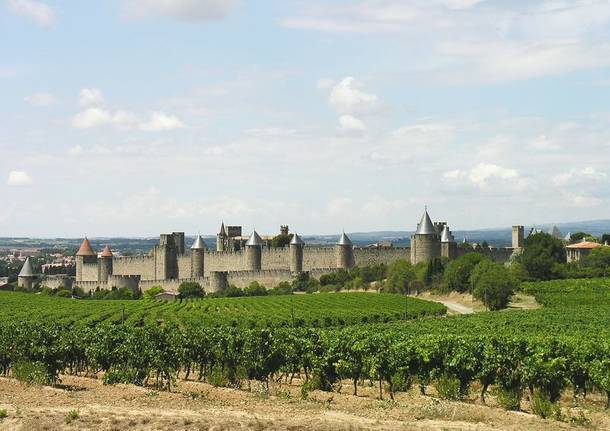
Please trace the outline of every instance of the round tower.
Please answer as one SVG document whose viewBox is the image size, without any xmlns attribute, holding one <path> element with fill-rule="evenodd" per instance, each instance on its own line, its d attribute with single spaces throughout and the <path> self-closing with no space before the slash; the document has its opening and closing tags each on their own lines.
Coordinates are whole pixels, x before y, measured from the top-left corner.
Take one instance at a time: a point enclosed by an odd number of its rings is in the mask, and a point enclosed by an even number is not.
<svg viewBox="0 0 610 431">
<path fill-rule="evenodd" d="M 21 270 L 18 276 L 18 286 L 22 288 L 27 290 L 31 290 L 33 286 L 36 277 L 34 273 L 33 268 L 30 261 L 30 257 L 27 257 Z"/>
<path fill-rule="evenodd" d="M 100 256 L 99 263 L 98 261 L 99 269 L 99 282 L 107 283 L 109 276 L 113 274 L 113 255 L 110 246 L 106 245 Z"/>
<path fill-rule="evenodd" d="M 83 281 L 83 268 L 84 264 L 97 263 L 97 255 L 92 248 L 89 241 L 87 237 L 85 237 L 76 255 L 76 281 Z M 89 281 L 98 281 L 96 280 L 86 280 Z"/>
<path fill-rule="evenodd" d="M 224 290 L 228 287 L 228 273 L 223 271 L 214 271 L 210 272 L 209 281 L 209 289 L 208 293 L 212 293 L 217 292 Z"/>
<path fill-rule="evenodd" d="M 216 251 L 220 252 L 224 252 L 226 249 L 225 245 L 226 245 L 227 234 L 224 222 L 222 222 L 221 226 L 220 231 L 217 235 Z"/>
<path fill-rule="evenodd" d="M 205 253 L 207 248 L 203 239 L 199 234 L 194 243 L 191 247 L 191 258 L 192 278 L 199 278 L 204 276 L 204 267 Z"/>
<path fill-rule="evenodd" d="M 253 271 L 260 271 L 262 266 L 262 250 L 263 242 L 261 238 L 258 233 L 254 230 L 247 242 L 245 243 L 246 249 L 245 253 L 246 263 L 246 269 Z"/>
<path fill-rule="evenodd" d="M 416 264 L 422 262 L 426 262 L 436 257 L 441 257 L 441 251 L 439 233 L 432 222 L 426 208 L 415 233 L 411 238 L 411 263 Z"/>
<path fill-rule="evenodd" d="M 453 259 L 457 257 L 457 244 L 448 226 L 445 224 L 442 231 L 441 236 L 441 256 L 449 259 Z"/>
<path fill-rule="evenodd" d="M 290 251 L 290 271 L 293 273 L 299 273 L 303 271 L 303 251 L 305 243 L 298 235 L 297 233 L 294 233 L 289 245 Z"/>
<path fill-rule="evenodd" d="M 335 247 L 336 252 L 336 256 L 337 268 L 342 268 L 347 270 L 351 269 L 354 265 L 354 261 L 353 244 L 344 231 L 340 238 Z"/>
</svg>

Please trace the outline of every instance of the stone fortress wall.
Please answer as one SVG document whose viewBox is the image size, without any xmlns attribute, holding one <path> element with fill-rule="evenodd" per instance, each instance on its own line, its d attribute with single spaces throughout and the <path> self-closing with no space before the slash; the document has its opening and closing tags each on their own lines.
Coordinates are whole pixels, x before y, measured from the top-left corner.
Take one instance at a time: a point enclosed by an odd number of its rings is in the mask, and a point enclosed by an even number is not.
<svg viewBox="0 0 610 431">
<path fill-rule="evenodd" d="M 348 270 L 354 266 L 365 266 L 379 264 L 389 264 L 399 259 L 404 259 L 416 263 L 443 256 L 453 260 L 467 251 L 458 247 L 446 223 L 432 223 L 426 210 L 411 241 L 412 247 L 355 247 L 344 233 L 337 245 L 328 247 L 318 246 L 308 246 L 296 235 L 290 245 L 280 248 L 269 247 L 270 242 L 261 238 L 255 231 L 246 242 L 242 237 L 228 240 L 223 226 L 218 238 L 217 250 L 208 250 L 200 236 L 190 248 L 185 247 L 184 233 L 161 234 L 159 243 L 147 256 L 127 257 L 114 257 L 107 246 L 99 258 L 85 239 L 77 255 L 77 273 L 75 285 L 90 291 L 98 288 L 126 287 L 139 288 L 144 291 L 155 285 L 161 285 L 166 291 L 175 292 L 183 281 L 194 281 L 199 283 L 209 292 L 224 288 L 230 284 L 243 288 L 256 280 L 270 289 L 283 281 L 291 281 L 301 270 L 315 277 L 343 268 Z M 513 248 L 480 248 L 476 250 L 501 263 L 508 261 L 515 249 L 523 246 L 523 227 L 514 227 Z M 239 244 L 231 250 L 231 244 Z"/>
</svg>

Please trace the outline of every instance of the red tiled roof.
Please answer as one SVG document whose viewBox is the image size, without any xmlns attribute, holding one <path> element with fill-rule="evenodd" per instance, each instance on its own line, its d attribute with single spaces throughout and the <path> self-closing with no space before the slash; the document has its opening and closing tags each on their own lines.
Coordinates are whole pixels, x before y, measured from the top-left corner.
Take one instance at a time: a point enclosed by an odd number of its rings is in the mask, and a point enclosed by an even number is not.
<svg viewBox="0 0 610 431">
<path fill-rule="evenodd" d="M 93 250 L 88 239 L 86 238 L 85 238 L 82 243 L 76 255 L 79 256 L 96 256 L 96 254 Z"/>
<path fill-rule="evenodd" d="M 577 243 L 566 246 L 566 248 L 573 249 L 593 249 L 597 248 L 602 247 L 602 245 L 598 243 L 589 241 L 585 241 Z"/>
<path fill-rule="evenodd" d="M 101 257 L 113 257 L 112 251 L 108 245 L 107 244 L 101 254 Z"/>
</svg>

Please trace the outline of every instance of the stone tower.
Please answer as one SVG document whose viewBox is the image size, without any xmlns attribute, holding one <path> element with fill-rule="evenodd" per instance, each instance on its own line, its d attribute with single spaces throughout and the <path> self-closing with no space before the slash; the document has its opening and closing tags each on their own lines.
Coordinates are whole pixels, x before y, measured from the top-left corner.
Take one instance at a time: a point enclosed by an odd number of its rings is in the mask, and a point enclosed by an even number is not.
<svg viewBox="0 0 610 431">
<path fill-rule="evenodd" d="M 245 253 L 246 263 L 246 269 L 253 271 L 260 271 L 262 266 L 262 250 L 263 242 L 261 238 L 258 233 L 254 230 L 247 242 L 245 243 L 246 249 Z"/>
<path fill-rule="evenodd" d="M 203 239 L 199 234 L 194 243 L 191 247 L 191 256 L 192 278 L 199 278 L 204 276 L 204 263 L 206 248 L 207 248 Z"/>
<path fill-rule="evenodd" d="M 342 268 L 347 270 L 351 269 L 354 265 L 354 261 L 353 244 L 344 231 L 340 238 L 335 247 L 336 252 L 336 256 L 337 268 Z"/>
<path fill-rule="evenodd" d="M 416 264 L 422 262 L 426 262 L 436 257 L 440 257 L 441 253 L 440 246 L 440 237 L 436 228 L 432 222 L 426 208 L 415 233 L 411 236 L 411 263 Z"/>
<path fill-rule="evenodd" d="M 281 225 L 280 228 L 280 234 L 284 236 L 287 236 L 289 233 L 289 226 L 287 225 Z"/>
<path fill-rule="evenodd" d="M 298 235 L 296 232 L 295 232 L 290 242 L 290 271 L 293 273 L 299 273 L 303 271 L 303 251 L 305 243 Z"/>
<path fill-rule="evenodd" d="M 448 226 L 445 224 L 442 231 L 441 236 L 441 256 L 450 259 L 455 259 L 457 256 L 457 244 Z"/>
<path fill-rule="evenodd" d="M 216 251 L 220 252 L 224 252 L 225 251 L 225 247 L 227 236 L 226 228 L 225 227 L 224 222 L 222 222 L 221 226 L 220 231 L 217 235 Z"/>
<path fill-rule="evenodd" d="M 185 243 L 185 233 L 183 232 L 173 232 L 172 235 L 174 239 L 174 243 L 176 248 L 176 251 L 178 255 L 184 255 L 186 250 Z"/>
<path fill-rule="evenodd" d="M 83 268 L 84 264 L 97 263 L 97 254 L 93 250 L 88 239 L 85 237 L 76 255 L 76 281 L 83 281 Z"/>
<path fill-rule="evenodd" d="M 99 273 L 98 277 L 98 281 L 106 283 L 108 280 L 109 276 L 113 274 L 113 255 L 109 246 L 107 244 L 100 256 L 98 263 Z"/>
<path fill-rule="evenodd" d="M 32 289 L 34 281 L 36 277 L 34 273 L 33 268 L 30 261 L 30 257 L 27 257 L 21 270 L 18 276 L 18 286 L 25 289 L 30 290 Z"/>
<path fill-rule="evenodd" d="M 516 249 L 521 248 L 523 247 L 524 243 L 524 226 L 518 225 L 516 225 L 512 227 L 512 248 Z"/>
<path fill-rule="evenodd" d="M 159 245 L 153 249 L 153 253 L 155 261 L 155 277 L 157 280 L 178 279 L 178 250 L 179 244 L 176 243 L 176 239 L 180 240 L 179 236 L 177 237 L 173 234 L 161 234 L 160 236 Z"/>
</svg>

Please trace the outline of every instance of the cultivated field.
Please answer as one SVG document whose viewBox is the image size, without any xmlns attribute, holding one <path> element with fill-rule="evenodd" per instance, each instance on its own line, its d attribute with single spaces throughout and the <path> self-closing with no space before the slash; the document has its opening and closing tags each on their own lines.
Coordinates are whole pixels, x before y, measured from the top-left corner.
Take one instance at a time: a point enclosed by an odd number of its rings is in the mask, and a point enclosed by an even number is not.
<svg viewBox="0 0 610 431">
<path fill-rule="evenodd" d="M 176 303 L 136 302 L 129 311 L 126 303 L 99 303 L 114 310 L 96 311 L 97 302 L 74 301 L 30 295 L 3 294 L 0 327 L 0 373 L 33 383 L 56 384 L 56 388 L 26 387 L 12 378 L 0 381 L 0 406 L 9 412 L 0 426 L 55 429 L 51 424 L 61 424 L 70 408 L 78 410 L 80 417 L 64 427 L 123 429 L 276 429 L 563 429 L 574 427 L 610 429 L 605 406 L 610 389 L 610 279 L 591 279 L 530 283 L 523 286 L 543 307 L 538 309 L 475 313 L 470 315 L 387 321 L 382 318 L 345 317 L 374 310 L 373 315 L 399 317 L 404 297 L 367 294 L 335 294 L 269 298 L 243 298 Z M 216 302 L 270 310 L 253 325 L 232 324 L 239 312 L 231 311 L 233 306 L 205 309 L 220 316 L 225 308 L 232 316 L 204 325 L 187 313 L 189 304 L 201 314 L 202 306 Z M 323 313 L 304 321 L 291 318 L 297 301 L 318 301 L 344 313 L 325 325 Z M 426 315 L 445 310 L 442 306 L 421 302 Z M 132 318 L 141 306 L 151 318 Z M 283 317 L 274 322 L 269 300 Z M 154 305 L 166 312 L 159 317 L 153 313 Z M 419 302 L 407 302 L 408 311 Z M 533 412 L 550 419 L 541 420 Z M 122 320 L 123 304 L 127 317 Z"/>
</svg>

